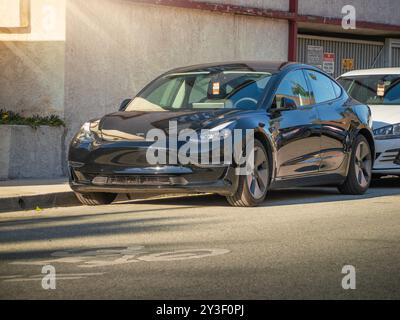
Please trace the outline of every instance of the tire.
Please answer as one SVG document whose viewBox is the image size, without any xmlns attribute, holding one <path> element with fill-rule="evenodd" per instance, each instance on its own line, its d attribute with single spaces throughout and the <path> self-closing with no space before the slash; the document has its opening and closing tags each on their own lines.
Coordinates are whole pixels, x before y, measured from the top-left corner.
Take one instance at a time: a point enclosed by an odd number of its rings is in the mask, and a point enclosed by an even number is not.
<svg viewBox="0 0 400 320">
<path fill-rule="evenodd" d="M 252 207 L 260 205 L 264 201 L 267 194 L 270 179 L 269 168 L 269 162 L 268 155 L 265 148 L 261 142 L 257 138 L 254 142 L 254 156 L 256 165 L 254 170 L 258 174 L 247 175 L 249 176 L 243 175 L 239 176 L 238 188 L 234 195 L 225 197 L 229 204 L 236 207 Z M 257 166 L 257 160 L 259 163 Z"/>
<path fill-rule="evenodd" d="M 114 193 L 83 193 L 75 192 L 75 194 L 79 201 L 84 205 L 92 206 L 103 205 L 111 204 L 115 199 L 118 195 Z"/>
<path fill-rule="evenodd" d="M 372 156 L 370 147 L 368 142 L 364 136 L 360 135 L 355 139 L 354 145 L 351 156 L 349 171 L 346 180 L 342 185 L 338 187 L 339 191 L 343 194 L 350 195 L 362 195 L 368 190 L 372 180 Z"/>
</svg>

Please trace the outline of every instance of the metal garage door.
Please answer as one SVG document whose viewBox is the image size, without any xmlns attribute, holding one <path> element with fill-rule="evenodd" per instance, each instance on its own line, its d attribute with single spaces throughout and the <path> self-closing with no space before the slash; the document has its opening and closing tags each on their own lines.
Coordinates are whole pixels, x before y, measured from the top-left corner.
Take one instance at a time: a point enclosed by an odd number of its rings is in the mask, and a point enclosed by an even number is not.
<svg viewBox="0 0 400 320">
<path fill-rule="evenodd" d="M 400 67 L 400 47 L 394 47 L 393 46 L 391 55 L 392 63 L 392 67 Z"/>
<path fill-rule="evenodd" d="M 363 69 L 385 67 L 384 43 L 358 40 L 334 38 L 323 37 L 304 35 L 298 35 L 298 61 L 306 64 L 309 50 L 308 46 L 316 46 L 323 47 L 323 53 L 334 53 L 334 72 L 333 76 L 336 77 L 349 70 L 343 68 L 343 59 L 350 59 L 353 63 L 353 69 Z"/>
</svg>

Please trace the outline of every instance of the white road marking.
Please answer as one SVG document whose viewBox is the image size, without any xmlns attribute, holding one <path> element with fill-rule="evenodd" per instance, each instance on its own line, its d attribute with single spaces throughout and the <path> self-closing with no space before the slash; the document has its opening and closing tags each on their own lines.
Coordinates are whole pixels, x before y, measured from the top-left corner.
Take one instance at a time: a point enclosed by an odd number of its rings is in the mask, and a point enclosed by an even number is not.
<svg viewBox="0 0 400 320">
<path fill-rule="evenodd" d="M 181 250 L 168 252 L 148 254 L 143 256 L 138 257 L 139 260 L 144 261 L 174 261 L 178 260 L 197 259 L 214 256 L 225 254 L 231 251 L 224 249 L 193 249 L 191 250 Z"/>
<path fill-rule="evenodd" d="M 69 274 L 57 274 L 56 277 L 57 281 L 60 280 L 74 280 L 83 279 L 87 277 L 94 276 L 100 276 L 106 274 L 104 273 L 73 273 Z M 27 277 L 22 276 L 24 275 L 18 275 L 14 276 L 10 276 L 11 278 L 4 279 L 3 282 L 15 282 L 34 281 L 40 281 L 43 279 L 43 275 L 34 275 Z"/>
<path fill-rule="evenodd" d="M 144 246 L 133 246 L 131 247 L 94 248 L 93 249 L 79 250 L 72 250 L 58 251 L 51 254 L 53 259 L 30 261 L 16 261 L 9 263 L 15 265 L 35 265 L 40 266 L 48 264 L 55 264 L 60 263 L 75 264 L 79 267 L 84 268 L 93 268 L 120 265 L 129 263 L 146 262 L 173 261 L 204 258 L 226 254 L 230 252 L 228 249 L 190 249 L 162 252 L 149 252 L 144 249 Z"/>
</svg>

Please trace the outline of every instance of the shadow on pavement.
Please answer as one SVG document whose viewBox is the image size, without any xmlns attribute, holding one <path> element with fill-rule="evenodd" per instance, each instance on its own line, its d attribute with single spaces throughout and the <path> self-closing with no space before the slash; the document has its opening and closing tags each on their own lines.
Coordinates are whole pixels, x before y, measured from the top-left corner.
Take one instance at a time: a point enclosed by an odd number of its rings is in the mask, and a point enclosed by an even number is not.
<svg viewBox="0 0 400 320">
<path fill-rule="evenodd" d="M 373 182 L 370 188 L 365 195 L 358 196 L 346 195 L 341 195 L 335 187 L 316 187 L 289 189 L 274 190 L 270 191 L 266 200 L 262 206 L 267 207 L 290 205 L 317 203 L 354 200 L 374 198 L 385 196 L 400 195 L 400 178 L 384 178 Z M 216 195 L 197 195 L 195 196 L 184 196 L 167 198 L 140 200 L 123 203 L 140 204 L 177 205 L 189 205 L 198 207 L 217 206 L 229 206 L 224 197 Z"/>
<path fill-rule="evenodd" d="M 182 230 L 193 227 L 193 216 L 189 215 L 178 215 L 176 211 L 172 214 L 159 217 L 152 217 L 149 213 L 149 217 L 137 217 L 136 213 L 164 211 L 172 210 L 169 207 L 161 209 L 136 210 L 79 215 L 72 215 L 60 217 L 56 217 L 25 219 L 21 219 L 7 220 L 0 223 L 0 244 L 5 245 L 8 243 L 16 243 L 45 240 L 70 239 L 84 237 L 94 237 L 112 235 L 135 234 L 135 235 L 143 233 L 148 234 L 156 232 Z M 174 210 L 190 209 L 194 207 L 175 207 Z M 205 221 L 196 221 L 196 225 L 205 224 Z M 116 219 L 116 215 L 122 215 Z"/>
</svg>

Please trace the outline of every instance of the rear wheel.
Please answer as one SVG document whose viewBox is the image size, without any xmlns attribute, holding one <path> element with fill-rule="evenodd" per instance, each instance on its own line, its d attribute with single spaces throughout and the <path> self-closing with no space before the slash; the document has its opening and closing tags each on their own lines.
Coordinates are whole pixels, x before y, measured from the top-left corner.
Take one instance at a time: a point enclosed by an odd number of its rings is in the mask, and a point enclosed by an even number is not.
<svg viewBox="0 0 400 320">
<path fill-rule="evenodd" d="M 83 193 L 75 192 L 75 194 L 78 199 L 82 204 L 90 206 L 103 205 L 110 204 L 114 201 L 117 196 L 117 194 L 113 193 Z"/>
<path fill-rule="evenodd" d="M 356 139 L 352 153 L 351 157 L 351 161 L 349 171 L 347 178 L 344 184 L 338 187 L 339 191 L 343 194 L 354 195 L 360 195 L 365 193 L 368 189 L 370 185 L 372 178 L 372 155 L 370 147 L 368 142 L 364 136 L 359 135 Z"/>
<path fill-rule="evenodd" d="M 239 182 L 237 192 L 232 196 L 227 196 L 226 198 L 230 205 L 240 207 L 250 207 L 259 205 L 264 201 L 268 190 L 269 180 L 269 165 L 268 156 L 265 148 L 259 140 L 254 140 L 254 167 L 251 173 L 252 174 L 239 176 Z"/>
</svg>

